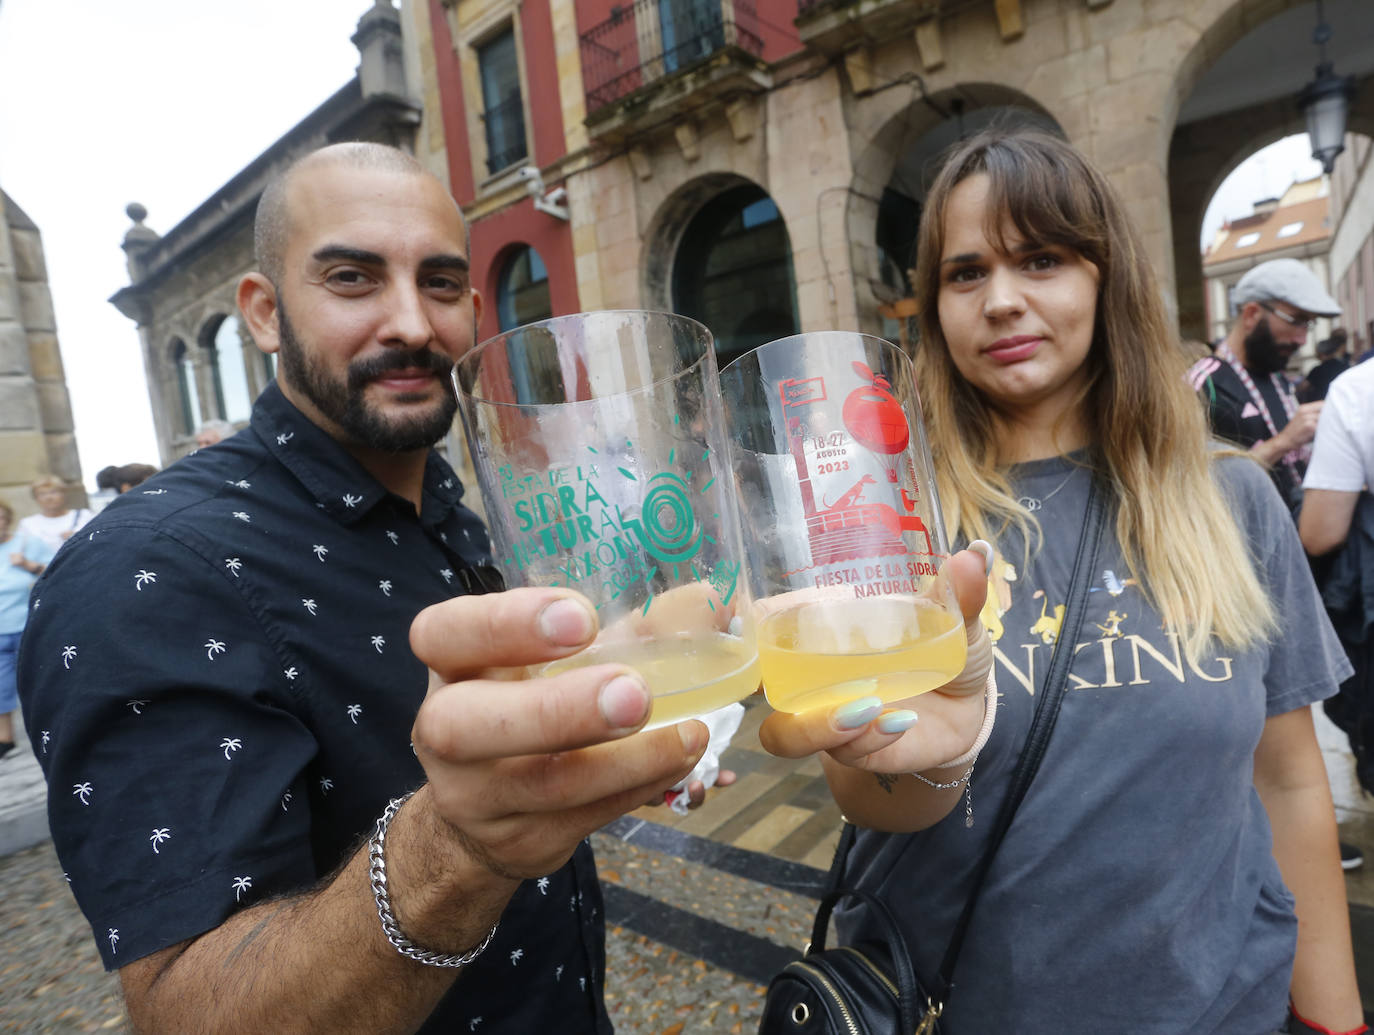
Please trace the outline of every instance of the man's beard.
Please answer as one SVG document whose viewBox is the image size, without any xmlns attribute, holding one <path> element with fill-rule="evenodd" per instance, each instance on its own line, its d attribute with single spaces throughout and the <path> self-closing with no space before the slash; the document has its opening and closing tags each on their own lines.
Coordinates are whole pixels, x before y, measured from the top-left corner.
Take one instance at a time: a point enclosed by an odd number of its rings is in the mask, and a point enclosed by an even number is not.
<svg viewBox="0 0 1374 1035">
<path fill-rule="evenodd" d="M 1267 318 L 1262 318 L 1244 340 L 1245 350 L 1245 366 L 1256 373 L 1263 374 L 1278 373 L 1286 368 L 1288 355 L 1293 351 L 1280 346 L 1274 337 Z"/>
<path fill-rule="evenodd" d="M 427 347 L 419 350 L 393 349 L 373 358 L 357 360 L 349 365 L 346 383 L 333 379 L 313 355 L 307 353 L 296 336 L 284 306 L 278 298 L 278 315 L 281 374 L 284 380 L 310 400 L 319 411 L 342 429 L 350 442 L 384 452 L 410 452 L 431 447 L 449 431 L 458 408 L 449 375 L 453 361 Z M 368 407 L 364 394 L 369 382 L 388 371 L 405 369 L 434 371 L 445 393 L 437 408 L 422 410 L 411 416 L 392 419 Z"/>
</svg>

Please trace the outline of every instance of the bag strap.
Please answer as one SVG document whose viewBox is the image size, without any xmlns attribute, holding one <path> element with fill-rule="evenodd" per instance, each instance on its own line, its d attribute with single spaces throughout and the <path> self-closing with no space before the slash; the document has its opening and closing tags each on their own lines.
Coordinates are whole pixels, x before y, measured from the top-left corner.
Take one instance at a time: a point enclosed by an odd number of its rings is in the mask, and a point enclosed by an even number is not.
<svg viewBox="0 0 1374 1035">
<path fill-rule="evenodd" d="M 1065 614 L 1030 729 L 993 830 L 974 875 L 971 890 L 938 972 L 937 1002 L 946 1003 L 953 985 L 952 976 L 973 911 L 994 857 L 1043 758 L 1061 706 L 1074 650 L 1082 625 L 1107 513 L 1099 478 L 1095 475 L 1091 484 L 1073 570 Z M 845 823 L 827 878 L 826 891 L 812 931 L 812 952 L 823 948 L 829 917 L 836 901 L 848 894 L 872 904 L 878 900 L 856 889 L 842 889 L 843 872 L 858 833 L 853 824 Z M 898 927 L 888 925 L 899 987 L 914 989 L 914 971 L 903 970 L 897 959 L 910 959 Z M 890 911 L 882 904 L 883 923 L 891 919 Z"/>
<path fill-rule="evenodd" d="M 834 906 L 843 898 L 858 899 L 865 903 L 871 915 L 884 930 L 884 943 L 889 950 L 898 994 L 898 1006 L 902 1033 L 915 1032 L 919 1019 L 916 1010 L 919 1005 L 914 968 L 898 923 L 890 908 L 878 897 L 857 889 L 837 889 L 830 890 L 822 899 L 815 918 L 807 955 L 823 952 L 830 918 Z M 852 824 L 846 824 L 852 841 Z"/>
<path fill-rule="evenodd" d="M 1045 684 L 1005 799 L 973 880 L 970 893 L 953 933 L 938 973 L 937 1002 L 946 1002 L 953 987 L 952 977 L 967 929 L 995 855 L 1042 761 L 1059 714 L 1078 637 L 1081 630 L 1107 512 L 1098 476 L 1094 475 L 1089 491 L 1083 527 L 1073 568 L 1065 616 L 1051 658 Z"/>
</svg>

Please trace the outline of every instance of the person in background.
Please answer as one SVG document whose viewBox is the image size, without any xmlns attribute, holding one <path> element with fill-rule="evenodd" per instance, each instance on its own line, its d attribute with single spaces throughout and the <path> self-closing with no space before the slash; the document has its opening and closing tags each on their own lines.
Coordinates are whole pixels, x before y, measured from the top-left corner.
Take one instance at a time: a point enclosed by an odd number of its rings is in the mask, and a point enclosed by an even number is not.
<svg viewBox="0 0 1374 1035">
<path fill-rule="evenodd" d="M 95 478 L 96 492 L 88 495 L 88 501 L 92 512 L 97 514 L 105 508 L 119 493 L 117 483 L 113 480 L 120 467 L 116 465 L 109 465 L 98 472 Z"/>
<path fill-rule="evenodd" d="M 158 472 L 158 468 L 148 464 L 138 463 L 130 463 L 117 468 L 114 476 L 117 484 L 119 494 L 123 494 L 138 486 Z"/>
<path fill-rule="evenodd" d="M 1107 498 L 1108 518 L 1072 660 L 1067 691 L 1042 764 L 988 872 L 939 1023 L 945 1035 L 1180 1035 L 1264 1035 L 1277 1031 L 1364 1032 L 1332 801 L 1309 706 L 1333 693 L 1350 668 L 1321 607 L 1291 516 L 1260 464 L 1210 442 L 1204 413 L 1183 376 L 1186 364 L 1143 245 L 1112 185 L 1076 149 L 1050 134 L 990 130 L 957 144 L 929 191 L 918 234 L 916 292 L 922 328 L 917 367 L 941 501 L 957 541 L 990 540 L 1019 573 L 994 657 L 1000 697 L 992 735 L 972 762 L 949 763 L 970 750 L 965 698 L 932 692 L 883 711 L 877 700 L 792 716 L 774 712 L 760 727 L 764 747 L 787 758 L 819 752 L 834 798 L 859 830 L 843 883 L 883 900 L 903 927 L 921 983 L 929 988 L 1031 727 L 1065 602 L 1093 482 Z M 838 917 L 842 944 L 883 936 L 871 910 L 858 903 Z M 1326 303 L 1301 293 L 1292 307 L 1295 321 Z M 1246 333 L 1273 314 L 1247 302 Z M 967 826 L 964 791 L 984 817 Z M 1288 291 L 1284 281 L 1264 288 L 1266 299 Z"/>
<path fill-rule="evenodd" d="M 1231 296 L 1238 310 L 1229 332 L 1212 356 L 1195 362 L 1186 376 L 1207 404 L 1214 434 L 1243 447 L 1269 467 L 1272 479 L 1293 512 L 1301 502 L 1301 483 L 1322 403 L 1300 403 L 1285 372 L 1290 359 L 1305 342 L 1316 316 L 1338 316 L 1342 310 L 1306 265 L 1294 259 L 1278 259 L 1256 265 L 1239 280 Z"/>
<path fill-rule="evenodd" d="M 39 507 L 39 513 L 29 515 L 19 521 L 19 529 L 39 538 L 55 551 L 78 530 L 95 515 L 89 508 L 68 508 L 66 501 L 66 485 L 61 479 L 54 476 L 42 476 L 31 483 L 30 490 Z"/>
<path fill-rule="evenodd" d="M 195 436 L 196 445 L 198 449 L 213 445 L 233 435 L 235 430 L 232 424 L 223 420 L 213 420 L 203 423 L 197 430 Z"/>
<path fill-rule="evenodd" d="M 19 531 L 14 520 L 14 511 L 8 503 L 0 500 L 0 759 L 10 753 L 15 747 L 14 714 L 18 707 L 16 676 L 17 653 L 28 613 L 30 589 L 53 556 L 54 550 L 46 543 L 30 533 Z"/>
<path fill-rule="evenodd" d="M 1316 351 L 1319 362 L 1309 370 L 1305 380 L 1298 385 L 1297 394 L 1300 401 L 1304 403 L 1325 400 L 1330 383 L 1350 366 L 1346 354 L 1348 337 L 1344 329 L 1336 328 L 1330 337 L 1317 344 Z"/>
</svg>

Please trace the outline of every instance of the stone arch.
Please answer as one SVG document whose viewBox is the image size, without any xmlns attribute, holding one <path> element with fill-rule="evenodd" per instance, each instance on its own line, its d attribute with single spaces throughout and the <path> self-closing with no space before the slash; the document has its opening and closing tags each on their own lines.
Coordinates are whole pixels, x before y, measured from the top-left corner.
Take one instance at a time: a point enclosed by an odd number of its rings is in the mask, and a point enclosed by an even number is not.
<svg viewBox="0 0 1374 1035">
<path fill-rule="evenodd" d="M 1185 338 L 1207 338 L 1201 253 L 1198 244 L 1205 208 L 1226 177 L 1251 154 L 1284 137 L 1306 132 L 1295 99 L 1299 88 L 1309 78 L 1318 53 L 1308 40 L 1316 17 L 1314 0 L 1272 0 L 1258 9 L 1246 0 L 1213 0 L 1203 5 L 1206 26 L 1178 65 L 1164 125 L 1172 127 L 1167 162 L 1174 275 L 1180 331 Z M 1283 30 L 1285 39 L 1302 29 L 1301 42 L 1295 49 L 1302 60 L 1302 80 L 1279 96 L 1236 106 L 1214 104 L 1218 111 L 1191 118 L 1187 110 L 1195 92 L 1206 88 L 1209 73 L 1229 62 L 1234 66 L 1256 38 L 1251 34 L 1268 26 L 1270 31 L 1293 22 L 1293 31 Z M 1374 136 L 1374 69 L 1345 68 L 1337 58 L 1337 73 L 1357 75 L 1357 94 L 1347 124 L 1348 131 Z M 1369 16 L 1354 0 L 1347 0 L 1339 6 L 1327 5 L 1327 22 Z M 1278 73 L 1268 68 L 1256 74 L 1256 83 Z"/>
<path fill-rule="evenodd" d="M 692 220 L 711 199 L 735 186 L 752 185 L 767 190 L 753 180 L 734 172 L 708 172 L 681 185 L 664 199 L 648 222 L 642 252 L 644 258 L 641 273 L 641 289 L 648 308 L 672 311 L 672 277 L 677 251 Z"/>
<path fill-rule="evenodd" d="M 712 329 L 721 364 L 768 340 L 796 333 L 801 329 L 792 238 L 784 211 L 768 189 L 739 173 L 717 173 L 700 176 L 666 198 L 653 219 L 645 251 L 646 295 L 662 307 L 702 320 Z"/>
<path fill-rule="evenodd" d="M 199 390 L 198 365 L 195 361 L 195 346 L 187 344 L 186 335 L 174 334 L 169 339 L 164 351 L 166 377 L 164 383 L 164 390 L 169 410 L 174 414 L 173 424 L 175 437 L 186 437 L 194 435 L 197 426 L 204 418 L 203 408 Z"/>
<path fill-rule="evenodd" d="M 489 265 L 483 295 L 488 305 L 495 306 L 498 318 L 498 324 L 503 331 L 519 325 L 554 316 L 551 296 L 547 294 L 549 287 L 547 261 L 544 255 L 533 243 L 522 240 L 514 240 L 506 243 L 498 251 Z M 546 308 L 540 313 L 517 314 L 514 322 L 506 321 L 502 312 L 504 302 L 503 291 L 506 279 L 511 270 L 511 266 L 525 253 L 537 258 L 544 274 Z"/>
<path fill-rule="evenodd" d="M 892 113 L 855 156 L 854 171 L 846 202 L 845 222 L 850 264 L 853 271 L 860 330 L 878 335 L 883 331 L 879 308 L 887 298 L 878 239 L 878 220 L 884 192 L 900 174 L 916 202 L 920 204 L 947 148 L 966 136 L 1018 111 L 1028 121 L 1064 136 L 1064 130 L 1048 109 L 1026 93 L 1006 85 L 986 82 L 961 83 L 928 96 L 914 96 L 908 105 Z M 894 261 L 905 262 L 904 258 L 893 256 Z"/>
</svg>

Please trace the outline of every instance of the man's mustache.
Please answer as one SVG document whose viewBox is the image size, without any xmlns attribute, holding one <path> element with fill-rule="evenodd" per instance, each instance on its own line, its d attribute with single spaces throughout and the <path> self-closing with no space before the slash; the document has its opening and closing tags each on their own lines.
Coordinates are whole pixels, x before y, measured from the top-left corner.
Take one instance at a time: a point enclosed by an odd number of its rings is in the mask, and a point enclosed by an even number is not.
<svg viewBox="0 0 1374 1035">
<path fill-rule="evenodd" d="M 454 363 L 447 357 L 428 348 L 415 351 L 392 351 L 367 359 L 357 361 L 349 366 L 348 383 L 350 390 L 359 391 L 369 382 L 394 371 L 402 370 L 431 372 L 439 376 L 442 382 L 448 384 L 448 375 Z"/>
</svg>

